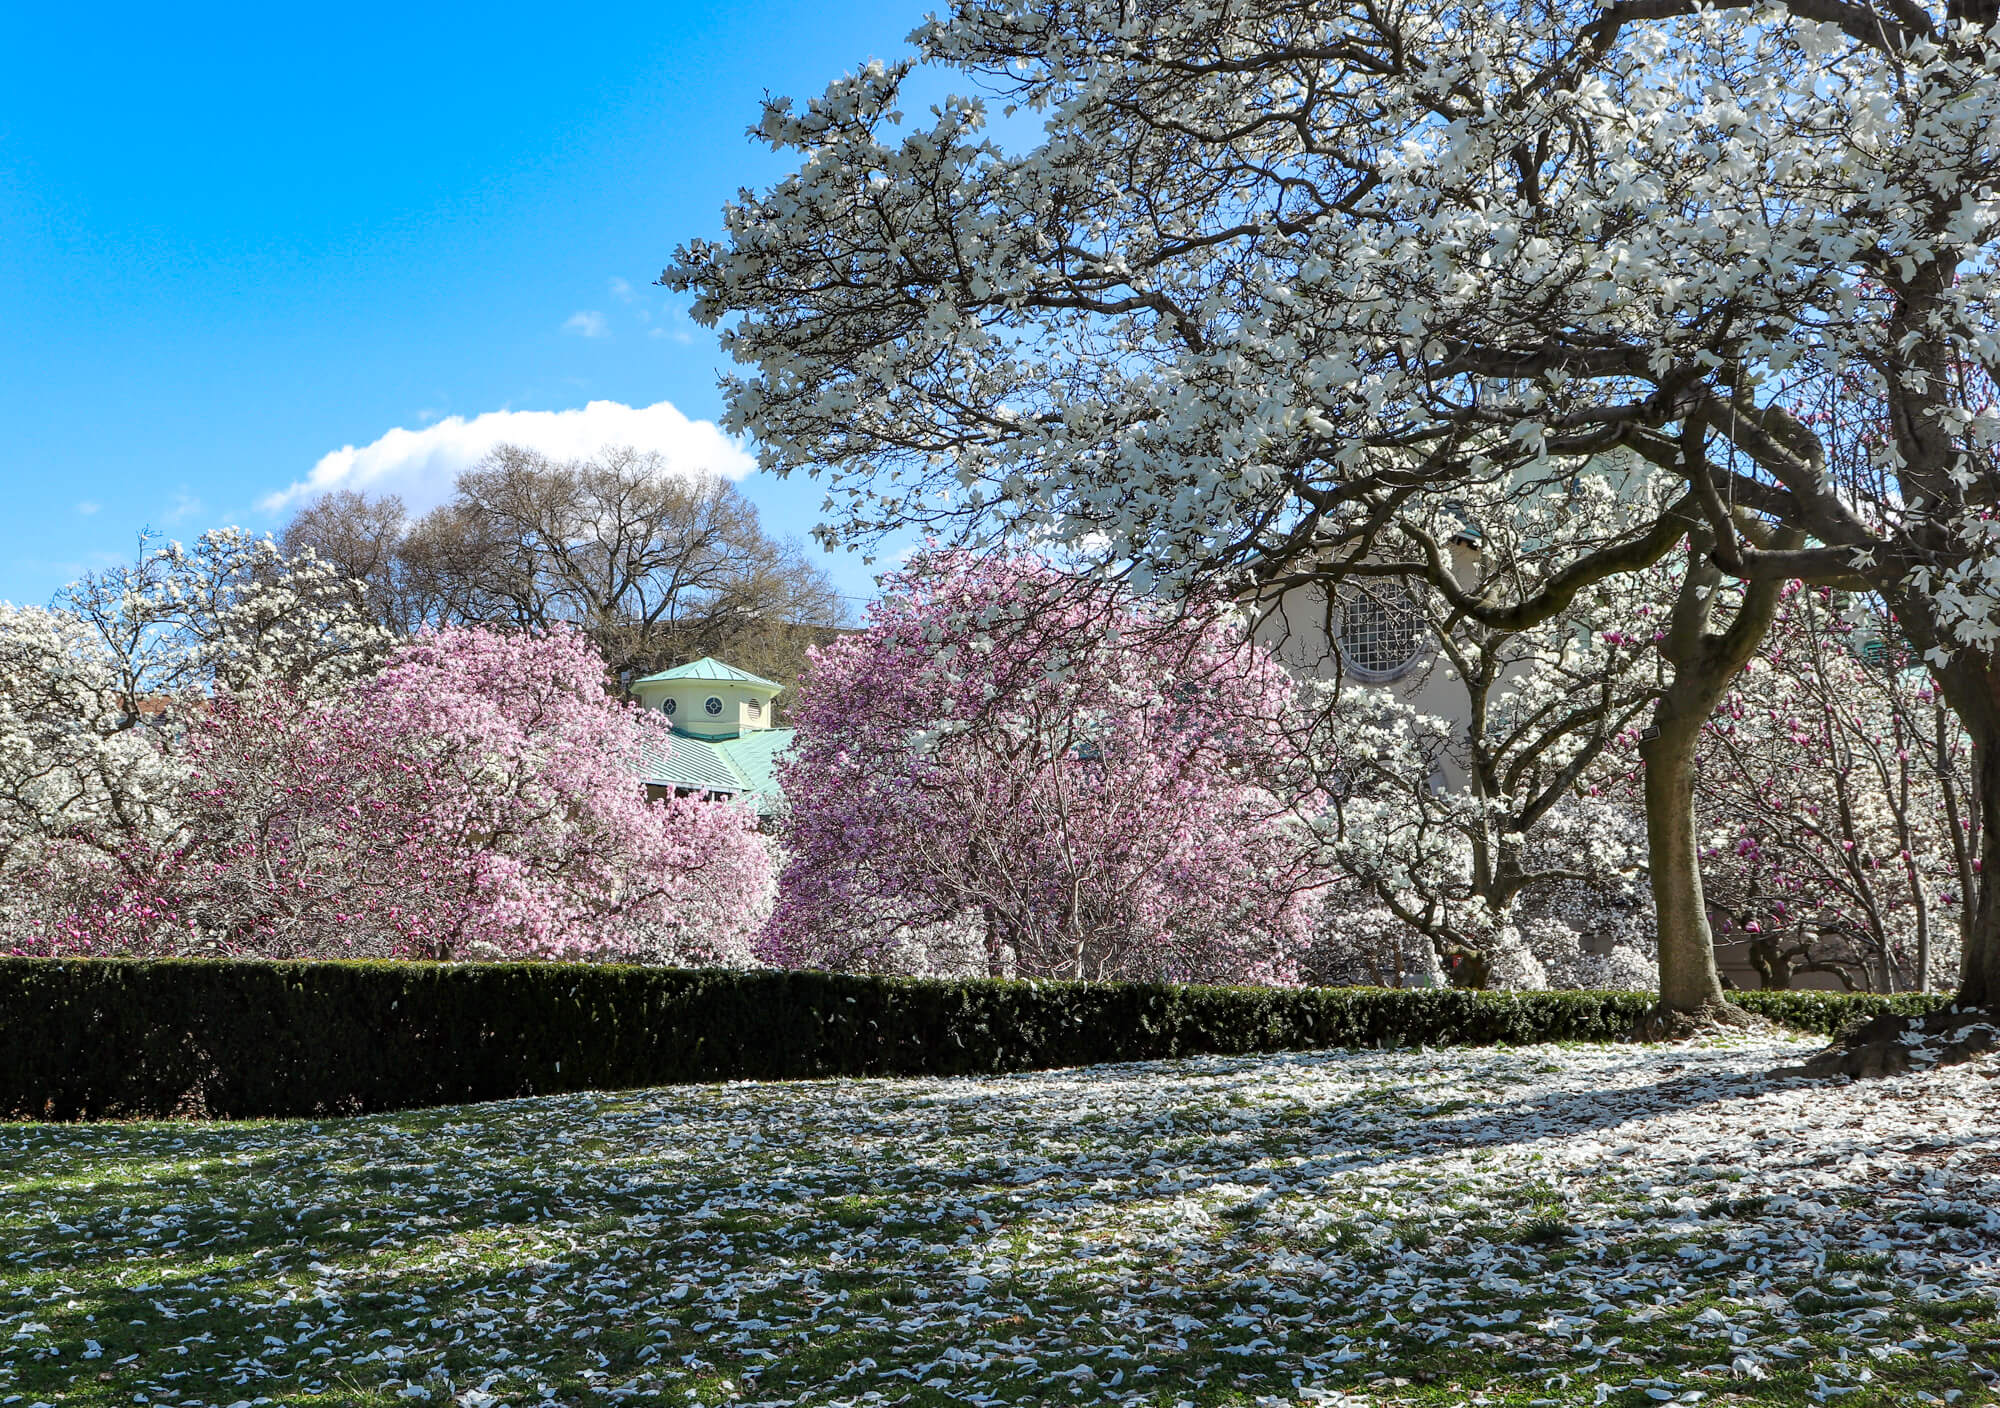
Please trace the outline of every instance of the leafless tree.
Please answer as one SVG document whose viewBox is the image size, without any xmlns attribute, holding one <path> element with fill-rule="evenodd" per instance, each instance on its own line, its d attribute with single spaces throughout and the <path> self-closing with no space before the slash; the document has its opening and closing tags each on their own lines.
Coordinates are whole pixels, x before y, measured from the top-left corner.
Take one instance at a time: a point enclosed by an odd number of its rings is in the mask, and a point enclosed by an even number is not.
<svg viewBox="0 0 2000 1408">
<path fill-rule="evenodd" d="M 285 527 L 280 541 L 285 555 L 293 558 L 308 550 L 353 585 L 356 600 L 382 625 L 399 634 L 410 634 L 424 621 L 418 597 L 409 590 L 408 575 L 401 551 L 407 532 L 407 513 L 401 497 L 391 494 L 371 498 L 352 490 L 335 490 L 304 506 Z"/>
<path fill-rule="evenodd" d="M 542 629 L 565 624 L 585 631 L 623 682 L 706 653 L 789 684 L 803 664 L 805 648 L 845 622 L 845 606 L 826 575 L 796 544 L 765 533 L 755 507 L 734 485 L 718 477 L 669 473 L 656 453 L 613 447 L 588 460 L 558 461 L 529 448 L 505 445 L 459 478 L 453 498 L 411 523 L 397 500 L 340 492 L 303 509 L 286 530 L 286 544 L 308 545 L 363 583 L 376 618 L 402 632 L 426 624 L 467 623 Z"/>
</svg>

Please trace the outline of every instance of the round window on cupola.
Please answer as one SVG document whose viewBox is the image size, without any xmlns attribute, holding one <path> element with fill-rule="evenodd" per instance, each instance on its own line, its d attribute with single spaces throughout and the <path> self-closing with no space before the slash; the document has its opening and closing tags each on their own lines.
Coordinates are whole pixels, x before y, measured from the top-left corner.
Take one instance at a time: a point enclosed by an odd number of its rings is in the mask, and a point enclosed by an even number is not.
<svg viewBox="0 0 2000 1408">
<path fill-rule="evenodd" d="M 1408 585 L 1390 577 L 1370 582 L 1348 582 L 1340 590 L 1340 617 L 1336 644 L 1345 669 L 1363 682 L 1386 683 L 1401 678 L 1415 668 L 1423 652 L 1427 625 L 1422 603 Z"/>
<path fill-rule="evenodd" d="M 711 716 L 719 716 L 723 710 L 723 700 L 717 696 L 710 696 L 706 701 L 704 707 L 707 714 Z"/>
<path fill-rule="evenodd" d="M 664 713 L 670 716 L 674 715 L 677 711 L 678 703 L 677 699 L 668 696 L 665 700 L 662 706 Z"/>
<path fill-rule="evenodd" d="M 746 708 L 748 713 L 753 717 L 760 716 L 762 711 L 762 703 L 754 698 L 746 702 Z"/>
</svg>

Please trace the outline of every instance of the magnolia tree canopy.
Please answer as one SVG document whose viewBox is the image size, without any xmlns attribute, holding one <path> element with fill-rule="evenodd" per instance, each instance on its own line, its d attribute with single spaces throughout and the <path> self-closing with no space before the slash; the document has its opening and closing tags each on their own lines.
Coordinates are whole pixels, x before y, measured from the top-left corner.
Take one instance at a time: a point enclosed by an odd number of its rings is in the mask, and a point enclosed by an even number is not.
<svg viewBox="0 0 2000 1408">
<path fill-rule="evenodd" d="M 801 686 L 796 752 L 782 771 L 789 810 L 780 837 L 788 857 L 765 950 L 775 962 L 813 966 L 1050 977 L 1257 981 L 1287 979 L 1312 939 L 1319 883 L 1313 836 L 1297 811 L 1298 779 L 1280 776 L 1294 757 L 1286 731 L 1294 688 L 1286 672 L 1220 611 L 1159 622 L 1117 589 L 1069 579 L 1033 559 L 944 555 L 889 578 L 864 631 L 817 650 Z"/>
<path fill-rule="evenodd" d="M 1422 576 L 1467 614 L 1499 626 L 1543 620 L 1589 581 L 1656 562 L 1686 535 L 1713 567 L 1688 575 L 1670 657 L 1689 678 L 1666 711 L 1654 871 L 1692 865 L 1689 741 L 1775 609 L 1769 592 L 1745 596 L 1738 620 L 1711 622 L 1712 575 L 1847 582 L 1884 593 L 1988 759 L 2000 757 L 2000 710 L 1988 663 L 2000 630 L 2000 558 L 1993 551 L 1994 226 L 2000 215 L 2000 53 L 1990 4 L 1870 0 L 1326 6 L 966 1 L 914 33 L 918 64 L 955 71 L 967 93 L 917 115 L 902 110 L 910 64 L 866 67 L 806 106 L 768 103 L 758 131 L 797 162 L 793 175 L 729 208 L 725 239 L 684 246 L 663 282 L 687 291 L 745 369 L 727 385 L 732 427 L 756 433 L 766 465 L 825 477 L 840 538 L 905 526 L 1024 534 L 1127 572 L 1138 586 L 1276 588 L 1364 569 Z M 1680 487 L 1651 522 L 1613 522 L 1537 595 L 1450 581 L 1421 506 L 1477 486 L 1529 496 L 1616 447 L 1678 475 Z M 2000 852 L 1989 857 L 1966 974 L 1972 997 L 2000 991 Z M 1689 870 L 1661 902 L 1682 927 L 1701 928 L 1699 882 Z M 1705 956 L 1680 988 L 1719 994 Z M 2000 808 L 2000 770 L 1981 795 Z"/>
<path fill-rule="evenodd" d="M 1689 488 L 1755 512 L 1805 514 L 1842 544 L 1868 534 L 1851 506 L 1820 502 L 1800 393 L 1830 372 L 1863 367 L 1896 393 L 1902 451 L 1937 473 L 1927 512 L 1949 517 L 1963 442 L 1991 440 L 1991 409 L 1962 403 L 1939 358 L 1995 359 L 1989 243 L 2000 164 L 2000 50 L 1984 32 L 1915 4 L 1701 5 L 1690 3 L 1308 7 L 1245 5 L 964 3 L 912 36 L 926 64 L 956 69 L 979 97 L 949 100 L 913 122 L 900 105 L 910 64 L 868 66 L 805 107 L 768 103 L 759 132 L 798 161 L 796 174 L 727 210 L 728 238 L 685 246 L 664 280 L 689 291 L 747 371 L 729 384 L 732 425 L 757 432 L 768 466 L 824 473 L 850 503 L 835 532 L 954 517 L 1015 525 L 1179 581 L 1232 568 L 1267 574 L 1364 540 L 1408 497 L 1624 444 L 1680 469 L 1720 442 Z M 1958 584 L 1951 610 L 1960 635 L 1986 641 L 1996 630 L 1982 556 L 1930 567 Z M 1032 141 L 1008 144 L 988 130 L 994 107 L 1040 125 Z M 1812 565 L 1853 566 L 1855 552 L 1827 550 Z"/>
</svg>

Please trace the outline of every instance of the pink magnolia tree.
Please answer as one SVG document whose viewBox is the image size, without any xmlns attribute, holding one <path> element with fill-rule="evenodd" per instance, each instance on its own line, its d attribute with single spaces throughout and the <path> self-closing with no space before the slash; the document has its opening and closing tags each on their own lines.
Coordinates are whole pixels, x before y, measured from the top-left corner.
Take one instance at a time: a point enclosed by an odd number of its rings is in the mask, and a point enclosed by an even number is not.
<svg viewBox="0 0 2000 1408">
<path fill-rule="evenodd" d="M 1287 981 L 1316 923 L 1319 878 L 1295 780 L 1284 776 L 1293 683 L 1221 610 L 1162 616 L 1109 585 L 1072 579 L 1033 558 L 938 553 L 889 578 L 864 631 L 815 651 L 794 712 L 799 740 L 782 776 L 789 805 L 780 838 L 788 856 L 763 954 L 777 964 L 851 969 L 1082 978 Z"/>
<path fill-rule="evenodd" d="M 1969 741 L 1929 676 L 1879 606 L 1793 585 L 1765 642 L 1705 730 L 1697 791 L 1705 821 L 1703 869 L 1719 938 L 1742 942 L 1766 986 L 1784 987 L 1804 973 L 1829 973 L 1849 987 L 1894 991 L 1948 986 L 1957 973 L 1963 935 L 1972 923 L 1979 851 Z"/>
<path fill-rule="evenodd" d="M 380 671 L 331 696 L 304 696 L 280 680 L 218 695 L 188 724 L 172 829 L 111 857 L 96 851 L 62 858 L 50 879 L 60 903 L 42 932 L 42 952 L 218 952 L 267 956 L 632 957 L 683 963 L 743 963 L 768 906 L 771 878 L 767 850 L 746 807 L 680 798 L 648 801 L 638 782 L 640 754 L 661 720 L 605 697 L 603 661 L 581 636 L 446 629 L 398 645 Z"/>
</svg>

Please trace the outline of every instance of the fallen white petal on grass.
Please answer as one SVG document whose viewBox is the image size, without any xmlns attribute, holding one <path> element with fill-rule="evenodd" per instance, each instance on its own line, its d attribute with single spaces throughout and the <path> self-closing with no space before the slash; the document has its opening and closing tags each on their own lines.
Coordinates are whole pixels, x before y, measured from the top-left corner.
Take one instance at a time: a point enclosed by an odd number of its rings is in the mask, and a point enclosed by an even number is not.
<svg viewBox="0 0 2000 1408">
<path fill-rule="evenodd" d="M 0 1126 L 0 1401 L 124 1404 L 382 1403 L 1145 1404 L 1935 1402 L 1990 1399 L 2000 1258 L 2000 1172 L 1990 1060 L 1857 1086 L 1773 1078 L 1802 1048 L 1766 1041 L 1691 1048 L 1601 1047 L 1330 1053 L 1158 1063 L 982 1079 L 757 1083 L 562 1097 L 311 1124 Z"/>
</svg>

